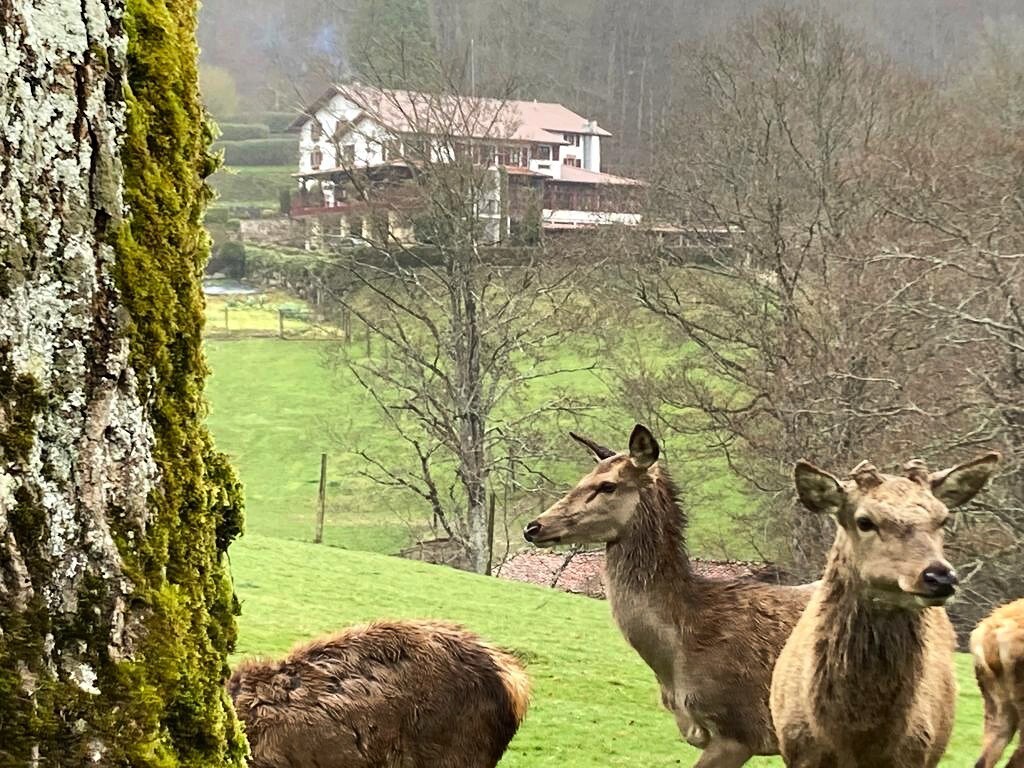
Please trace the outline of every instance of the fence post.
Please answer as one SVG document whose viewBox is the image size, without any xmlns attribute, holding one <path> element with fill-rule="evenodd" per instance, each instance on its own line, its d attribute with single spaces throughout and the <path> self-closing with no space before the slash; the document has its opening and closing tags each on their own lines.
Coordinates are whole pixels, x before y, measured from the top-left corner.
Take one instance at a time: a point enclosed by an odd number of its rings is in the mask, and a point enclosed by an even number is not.
<svg viewBox="0 0 1024 768">
<path fill-rule="evenodd" d="M 491 575 L 493 562 L 493 547 L 496 503 L 496 495 L 493 491 L 490 493 L 488 519 L 487 538 L 488 553 L 487 564 L 485 575 Z"/>
<path fill-rule="evenodd" d="M 367 324 L 366 329 L 366 355 L 367 359 L 372 358 L 371 333 L 371 328 Z"/>
<path fill-rule="evenodd" d="M 229 307 L 226 302 L 224 308 L 225 332 L 229 331 Z"/>
<path fill-rule="evenodd" d="M 322 543 L 325 511 L 326 483 L 327 459 L 327 454 L 322 452 L 321 456 L 317 514 L 316 525 L 316 529 L 314 543 Z"/>
</svg>

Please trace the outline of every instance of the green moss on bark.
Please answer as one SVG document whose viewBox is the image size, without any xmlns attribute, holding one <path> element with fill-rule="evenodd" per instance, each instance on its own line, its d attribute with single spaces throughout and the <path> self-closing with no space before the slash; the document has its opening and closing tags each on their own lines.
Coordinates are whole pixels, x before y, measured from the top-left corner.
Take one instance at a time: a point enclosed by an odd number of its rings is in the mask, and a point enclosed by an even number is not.
<svg viewBox="0 0 1024 768">
<path fill-rule="evenodd" d="M 119 768 L 200 768 L 244 765 L 245 743 L 223 687 L 227 656 L 235 644 L 237 608 L 224 553 L 242 527 L 240 486 L 225 458 L 215 450 L 205 425 L 201 276 L 209 247 L 200 219 L 211 194 L 204 181 L 216 166 L 208 151 L 211 137 L 198 95 L 195 40 L 196 0 L 128 0 L 124 24 L 129 43 L 126 62 L 118 46 L 93 45 L 72 64 L 81 109 L 100 117 L 75 123 L 94 146 L 80 196 L 45 216 L 34 213 L 47 198 L 31 156 L 21 157 L 22 240 L 1 253 L 0 299 L 26 284 L 57 306 L 74 307 L 71 294 L 89 289 L 89 280 L 73 281 L 71 289 L 49 293 L 39 274 L 84 270 L 81 261 L 38 258 L 36 254 L 62 255 L 63 242 L 55 247 L 41 236 L 56 212 L 70 223 L 61 233 L 89 229 L 100 286 L 61 328 L 78 336 L 43 332 L 33 343 L 63 350 L 83 349 L 84 369 L 68 362 L 73 356 L 39 354 L 39 378 L 20 372 L 36 350 L 30 345 L 0 347 L 0 583 L 0 765 L 79 766 L 97 764 Z M 96 449 L 106 418 L 134 439 L 142 458 L 116 459 Z M 101 433 L 54 432 L 54 414 L 96 407 L 84 420 Z M 88 20 L 118 37 L 119 8 L 82 6 Z M 95 492 L 94 464 L 109 461 L 102 479 L 126 476 L 125 494 Z M 129 111 L 119 166 L 110 150 L 123 96 Z M 42 503 L 45 484 L 72 491 L 60 517 Z M 132 376 L 121 376 L 120 336 L 127 335 Z M 113 415 L 101 407 L 115 385 L 122 410 Z M 108 110 L 94 109 L 91 97 L 97 87 L 105 87 Z M 118 204 L 121 172 L 129 219 L 120 222 Z M 152 456 L 160 474 L 153 486 L 147 424 L 154 430 Z M 107 280 L 108 246 L 114 246 L 113 289 Z M 134 506 L 151 486 L 144 515 Z"/>
<path fill-rule="evenodd" d="M 202 214 L 211 194 L 204 180 L 216 167 L 208 151 L 211 135 L 200 103 L 197 83 L 195 31 L 197 3 L 193 0 L 129 0 L 125 22 L 128 35 L 128 125 L 123 157 L 130 223 L 119 231 L 115 276 L 123 305 L 130 315 L 131 366 L 139 375 L 144 400 L 151 402 L 156 442 L 154 454 L 163 477 L 151 499 L 149 532 L 144 542 L 132 552 L 141 598 L 151 613 L 140 649 L 140 663 L 122 668 L 126 683 L 153 692 L 147 703 L 158 741 L 142 744 L 138 754 L 131 755 L 131 765 L 217 766 L 242 765 L 245 743 L 223 688 L 227 655 L 234 647 L 237 607 L 223 553 L 241 530 L 241 491 L 231 468 L 214 447 L 205 425 L 206 407 L 203 390 L 207 369 L 202 349 L 203 304 L 200 281 L 210 246 L 202 226 Z"/>
</svg>

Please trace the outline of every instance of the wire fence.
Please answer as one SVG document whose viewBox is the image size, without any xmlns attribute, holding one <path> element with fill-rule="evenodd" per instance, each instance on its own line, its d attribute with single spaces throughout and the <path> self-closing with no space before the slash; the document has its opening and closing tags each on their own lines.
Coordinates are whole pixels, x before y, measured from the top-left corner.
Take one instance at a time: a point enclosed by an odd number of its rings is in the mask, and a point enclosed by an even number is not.
<svg viewBox="0 0 1024 768">
<path fill-rule="evenodd" d="M 263 297 L 227 298 L 207 296 L 205 335 L 209 338 L 278 338 L 292 340 L 319 340 L 351 337 L 351 331 L 327 321 L 307 306 L 296 304 L 282 304 L 266 301 Z"/>
</svg>

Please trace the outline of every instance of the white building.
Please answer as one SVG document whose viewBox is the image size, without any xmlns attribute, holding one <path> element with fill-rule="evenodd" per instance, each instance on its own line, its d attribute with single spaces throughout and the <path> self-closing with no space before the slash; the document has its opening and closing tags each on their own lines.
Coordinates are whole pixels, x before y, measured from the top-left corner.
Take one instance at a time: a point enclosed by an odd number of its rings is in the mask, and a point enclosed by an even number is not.
<svg viewBox="0 0 1024 768">
<path fill-rule="evenodd" d="M 543 198 L 542 223 L 547 231 L 612 223 L 636 225 L 641 222 L 635 202 L 639 181 L 601 172 L 601 139 L 612 135 L 592 121 L 559 104 L 439 95 L 399 90 L 385 90 L 355 84 L 330 88 L 290 126 L 300 134 L 299 181 L 303 194 L 316 184 L 324 197 L 313 205 L 299 204 L 292 215 L 307 216 L 339 211 L 352 204 L 338 191 L 348 172 L 422 160 L 441 162 L 452 152 L 468 152 L 480 164 L 505 171 L 520 184 L 532 184 Z"/>
</svg>

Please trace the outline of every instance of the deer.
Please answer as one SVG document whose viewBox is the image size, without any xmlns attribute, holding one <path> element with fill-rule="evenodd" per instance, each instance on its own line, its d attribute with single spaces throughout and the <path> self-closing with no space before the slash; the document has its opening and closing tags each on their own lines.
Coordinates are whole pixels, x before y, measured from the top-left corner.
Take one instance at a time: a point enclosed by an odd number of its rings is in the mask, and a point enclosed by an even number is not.
<svg viewBox="0 0 1024 768">
<path fill-rule="evenodd" d="M 974 663 L 976 677 L 984 702 L 984 740 L 982 753 L 974 768 L 994 768 L 1008 745 L 1024 721 L 1024 599 L 1019 599 L 996 609 L 972 631 L 969 644 Z M 1024 768 L 1024 740 L 1011 755 L 1005 768 Z"/>
<path fill-rule="evenodd" d="M 999 463 L 999 454 L 992 452 L 940 472 L 929 472 L 921 459 L 905 463 L 902 475 L 885 475 L 869 462 L 861 462 L 844 481 L 804 460 L 795 464 L 794 477 L 798 498 L 810 512 L 832 515 L 838 524 L 821 583 L 781 652 L 773 674 L 770 704 L 784 763 L 790 768 L 933 768 L 943 755 L 953 726 L 956 689 L 953 661 L 957 638 L 943 605 L 955 594 L 959 578 L 943 554 L 943 530 L 953 509 L 971 500 L 983 487 Z"/>
<path fill-rule="evenodd" d="M 638 423 L 630 435 L 628 452 L 617 453 L 573 432 L 569 435 L 592 453 L 598 464 L 576 486 L 523 529 L 526 540 L 540 547 L 564 544 L 605 544 L 608 595 L 611 611 L 624 637 L 652 671 L 660 688 L 662 705 L 673 714 L 682 739 L 702 751 L 695 768 L 739 768 L 753 756 L 779 753 L 768 704 L 770 680 L 775 660 L 813 592 L 813 585 L 791 587 L 750 580 L 703 579 L 691 571 L 685 540 L 686 517 L 679 503 L 677 489 L 666 470 L 658 463 L 660 447 L 648 428 Z"/>
<path fill-rule="evenodd" d="M 238 664 L 226 686 L 250 744 L 250 768 L 495 768 L 527 712 L 530 681 L 514 657 L 454 623 L 425 621 L 381 621 L 351 627 L 297 646 L 282 660 L 250 659 Z"/>
</svg>

